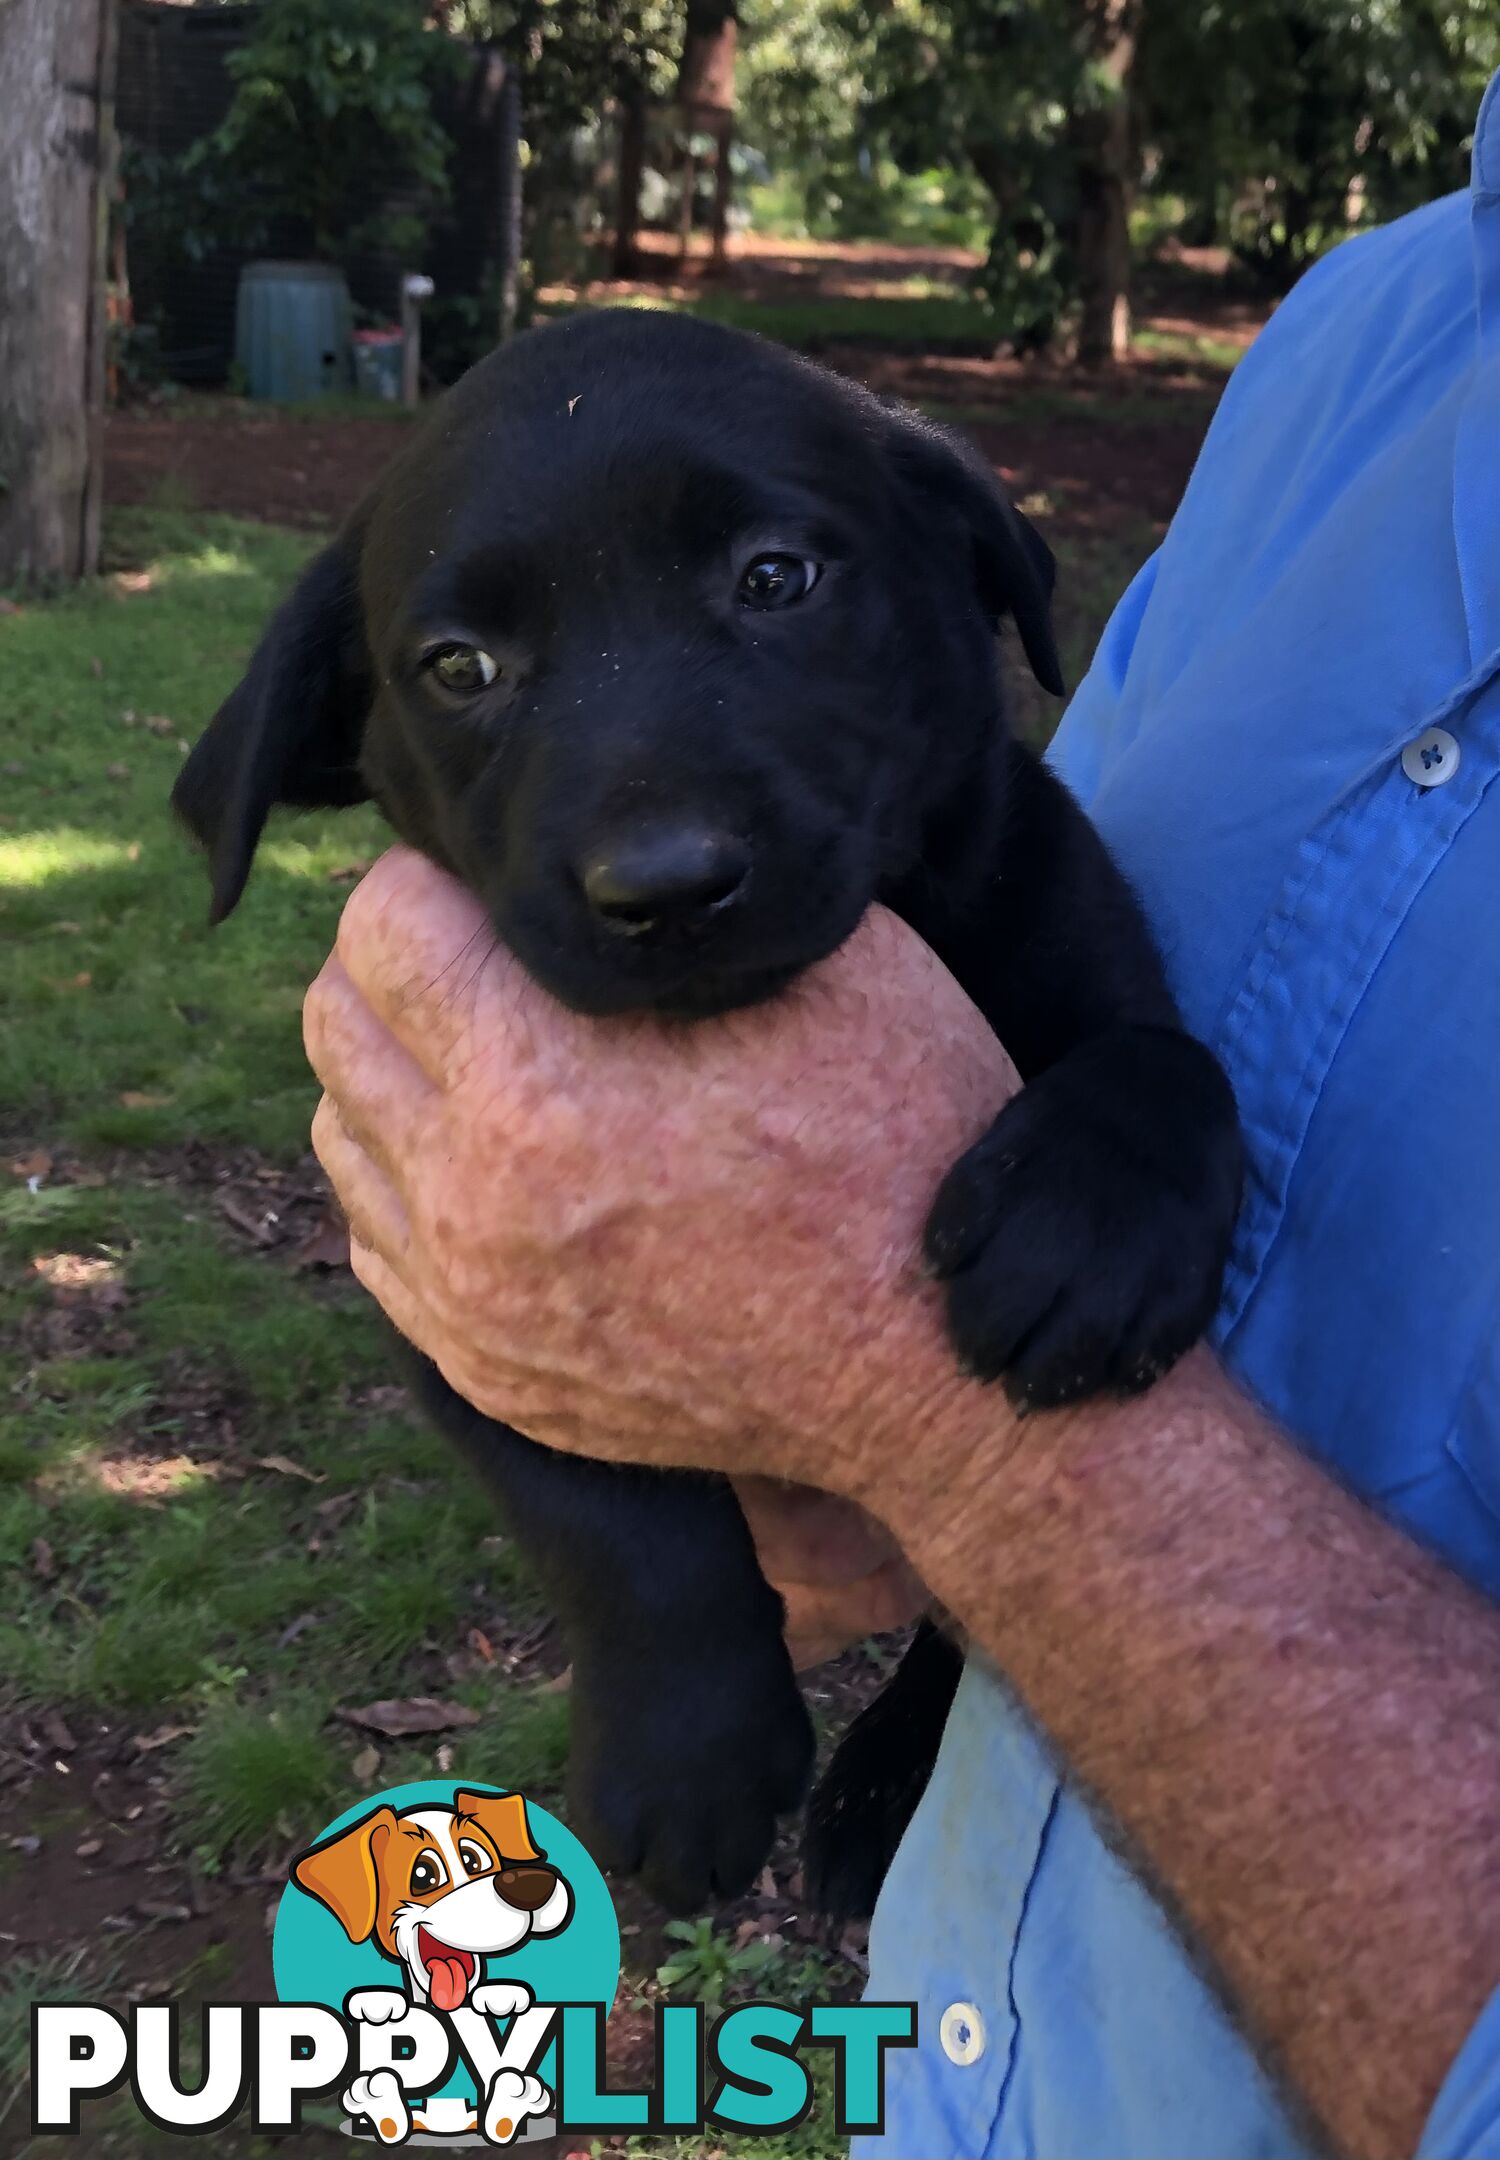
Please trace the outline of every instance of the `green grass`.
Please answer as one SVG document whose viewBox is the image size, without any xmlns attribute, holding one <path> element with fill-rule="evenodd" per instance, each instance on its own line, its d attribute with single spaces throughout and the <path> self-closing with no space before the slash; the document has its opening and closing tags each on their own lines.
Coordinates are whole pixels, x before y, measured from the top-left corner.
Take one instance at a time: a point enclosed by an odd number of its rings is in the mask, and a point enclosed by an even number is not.
<svg viewBox="0 0 1500 2160">
<path fill-rule="evenodd" d="M 342 894 L 327 874 L 379 845 L 374 819 L 360 815 L 289 822 L 274 831 L 256 869 L 252 901 L 216 936 L 207 931 L 204 868 L 169 817 L 167 801 L 183 752 L 237 678 L 267 613 L 311 549 L 302 537 L 218 518 L 138 515 L 118 521 L 116 547 L 147 559 L 147 589 L 129 590 L 119 579 L 3 620 L 7 745 L 0 826 L 0 1002 L 9 1020 L 0 1043 L 0 1097 L 10 1121 L 74 1143 L 126 1147 L 225 1138 L 287 1154 L 304 1144 L 308 1090 L 297 1025 L 301 988 L 325 953 Z"/>
<path fill-rule="evenodd" d="M 610 305 L 634 306 L 683 313 L 753 331 L 803 351 L 838 344 L 867 345 L 898 349 L 992 353 L 1003 333 L 999 319 L 980 297 L 924 277 L 896 282 L 880 295 L 767 301 L 730 293 L 708 292 L 686 301 L 657 295 L 610 301 Z M 584 295 L 577 300 L 553 300 L 543 305 L 542 314 L 563 314 L 594 303 Z"/>
</svg>

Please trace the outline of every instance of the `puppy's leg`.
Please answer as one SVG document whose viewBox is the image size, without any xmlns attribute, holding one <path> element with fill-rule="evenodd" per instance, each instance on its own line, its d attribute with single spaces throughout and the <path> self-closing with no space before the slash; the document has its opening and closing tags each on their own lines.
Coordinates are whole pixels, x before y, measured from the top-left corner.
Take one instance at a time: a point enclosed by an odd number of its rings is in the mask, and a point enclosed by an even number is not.
<svg viewBox="0 0 1500 2160">
<path fill-rule="evenodd" d="M 891 1861 L 927 1785 L 963 1667 L 962 1649 L 931 1621 L 921 1622 L 898 1668 L 883 1690 L 851 1723 L 814 1792 L 809 1806 L 804 1845 L 805 1878 L 809 1899 L 819 1911 L 839 1919 L 867 1919 L 871 1913 Z"/>
<path fill-rule="evenodd" d="M 1013 1055 L 1027 1085 L 943 1182 L 926 1229 L 927 1259 L 947 1284 L 950 1327 L 961 1357 L 980 1379 L 1000 1379 L 1019 1408 L 1049 1408 L 1107 1390 L 1124 1396 L 1149 1384 L 1203 1335 L 1216 1309 L 1239 1200 L 1244 1156 L 1232 1090 L 1213 1054 L 1183 1030 L 1142 910 L 1080 807 L 1046 768 L 1012 744 L 999 786 L 1004 813 L 987 874 L 932 907 L 930 882 L 915 921 Z"/>
<path fill-rule="evenodd" d="M 781 1602 L 760 1572 L 747 1526 L 730 1487 L 722 1479 L 622 1467 L 554 1453 L 476 1412 L 424 1360 L 415 1364 L 421 1400 L 490 1486 L 558 1615 L 573 1663 L 570 1798 L 578 1831 L 600 1864 L 634 1874 L 672 1911 L 689 1911 L 746 1889 L 768 1857 L 778 1815 L 801 1804 L 812 1765 L 813 1734 L 783 1639 Z"/>
</svg>

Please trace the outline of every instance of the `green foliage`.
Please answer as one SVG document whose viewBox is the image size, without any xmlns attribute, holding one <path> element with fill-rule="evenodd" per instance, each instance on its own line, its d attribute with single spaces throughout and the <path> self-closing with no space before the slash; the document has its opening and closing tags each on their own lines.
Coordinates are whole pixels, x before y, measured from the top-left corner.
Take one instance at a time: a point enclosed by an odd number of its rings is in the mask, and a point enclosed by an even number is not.
<svg viewBox="0 0 1500 2160">
<path fill-rule="evenodd" d="M 656 1970 L 657 1983 L 667 1992 L 701 2004 L 711 2016 L 722 2009 L 730 1992 L 748 1993 L 777 1961 L 778 1946 L 758 1938 L 741 1945 L 717 1930 L 711 1918 L 667 1921 L 664 1934 L 680 1946 Z"/>
<path fill-rule="evenodd" d="M 235 98 L 217 133 L 203 147 L 203 161 L 260 193 L 267 207 L 297 219 L 317 256 L 328 258 L 378 237 L 395 246 L 422 229 L 414 205 L 430 206 L 447 191 L 446 138 L 432 111 L 432 94 L 441 71 L 457 60 L 452 42 L 423 26 L 421 11 L 404 0 L 260 0 L 247 41 L 226 62 L 236 84 Z M 373 175 L 379 175 L 385 208 L 369 211 Z M 398 191 L 416 199 L 402 211 L 389 206 Z"/>
<path fill-rule="evenodd" d="M 1500 13 L 1486 0 L 1220 0 L 1204 0 L 1192 7 L 1147 11 L 1141 58 L 1141 98 L 1159 160 L 1158 182 L 1187 196 L 1192 237 L 1228 240 L 1282 285 L 1354 225 L 1382 221 L 1465 183 L 1475 114 L 1485 83 L 1500 61 Z"/>
</svg>

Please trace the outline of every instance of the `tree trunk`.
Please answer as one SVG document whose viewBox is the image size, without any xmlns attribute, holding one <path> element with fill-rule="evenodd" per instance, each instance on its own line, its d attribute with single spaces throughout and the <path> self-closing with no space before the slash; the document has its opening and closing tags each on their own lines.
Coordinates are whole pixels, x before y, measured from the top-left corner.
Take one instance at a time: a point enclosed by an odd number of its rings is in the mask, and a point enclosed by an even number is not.
<svg viewBox="0 0 1500 2160">
<path fill-rule="evenodd" d="M 718 267 L 723 265 L 728 221 L 730 180 L 728 145 L 733 122 L 738 24 L 738 0 L 688 0 L 683 50 L 674 98 L 687 141 L 684 195 L 680 208 L 682 253 L 686 255 L 691 234 L 698 173 L 690 142 L 696 132 L 712 133 L 717 146 L 713 222 L 713 262 Z"/>
<path fill-rule="evenodd" d="M 725 267 L 727 256 L 727 239 L 732 197 L 732 178 L 731 149 L 733 137 L 733 119 L 726 114 L 716 133 L 715 177 L 712 224 L 712 265 L 717 272 Z"/>
<path fill-rule="evenodd" d="M 0 587 L 89 576 L 97 569 L 104 359 L 105 284 L 116 0 L 0 0 L 0 202 L 5 208 L 0 230 Z"/>
<path fill-rule="evenodd" d="M 1122 359 L 1128 355 L 1130 336 L 1130 244 L 1128 218 L 1134 177 L 1134 151 L 1129 88 L 1139 35 L 1141 0 L 1083 0 L 1082 18 L 1086 53 L 1097 85 L 1093 102 L 1075 115 L 1072 130 L 1078 188 L 1077 270 L 1081 307 L 1077 357 L 1086 364 Z"/>
<path fill-rule="evenodd" d="M 637 238 L 640 222 L 640 203 L 646 152 L 647 94 L 643 83 L 631 82 L 622 94 L 620 114 L 616 219 L 611 269 L 615 279 L 629 279 L 637 269 Z"/>
<path fill-rule="evenodd" d="M 516 330 L 520 298 L 523 251 L 523 184 L 521 151 L 524 117 L 519 73 L 506 63 L 500 94 L 497 151 L 499 170 L 499 301 L 497 333 L 499 343 L 505 343 Z"/>
</svg>

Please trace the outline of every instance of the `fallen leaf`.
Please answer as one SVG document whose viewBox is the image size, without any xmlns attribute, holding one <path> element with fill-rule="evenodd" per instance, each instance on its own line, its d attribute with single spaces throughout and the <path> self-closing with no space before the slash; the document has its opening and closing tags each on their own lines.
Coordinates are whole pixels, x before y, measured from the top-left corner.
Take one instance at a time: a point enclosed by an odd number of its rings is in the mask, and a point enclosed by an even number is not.
<svg viewBox="0 0 1500 2160">
<path fill-rule="evenodd" d="M 153 1921 L 172 1922 L 188 1921 L 194 1917 L 190 1905 L 175 1902 L 147 1899 L 137 1901 L 133 1909 L 142 1918 Z"/>
<path fill-rule="evenodd" d="M 268 1248 L 279 1241 L 276 1212 L 264 1208 L 247 1206 L 234 1192 L 225 1192 L 216 1196 L 219 1210 L 231 1224 L 259 1246 Z"/>
<path fill-rule="evenodd" d="M 325 1474 L 315 1472 L 283 1454 L 272 1454 L 255 1460 L 256 1467 L 287 1477 L 299 1479 L 312 1484 L 320 1484 L 325 1481 Z"/>
<path fill-rule="evenodd" d="M 121 1106 L 132 1110 L 157 1108 L 169 1106 L 175 1098 L 168 1093 L 139 1090 L 127 1090 L 120 1093 L 118 1099 Z"/>
<path fill-rule="evenodd" d="M 43 1713 L 39 1721 L 38 1729 L 48 1748 L 59 1753 L 69 1753 L 75 1751 L 78 1743 L 65 1720 L 56 1710 L 50 1710 Z"/>
<path fill-rule="evenodd" d="M 473 1726 L 479 1722 L 478 1713 L 461 1704 L 428 1697 L 385 1699 L 357 1708 L 338 1707 L 333 1714 L 344 1722 L 392 1738 Z"/>
<path fill-rule="evenodd" d="M 189 1736 L 196 1731 L 195 1727 L 180 1724 L 163 1726 L 147 1734 L 139 1735 L 134 1738 L 133 1744 L 135 1751 L 142 1754 L 154 1752 L 178 1740 Z M 126 1820 L 134 1820 L 139 1810 L 127 1814 Z"/>
<path fill-rule="evenodd" d="M 96 1837 L 87 1839 L 75 1847 L 75 1856 L 81 1859 L 91 1858 L 103 1850 L 103 1840 Z"/>
<path fill-rule="evenodd" d="M 379 1772 L 381 1759 L 379 1750 L 371 1743 L 361 1749 L 354 1757 L 350 1766 L 353 1778 L 361 1785 L 368 1786 L 372 1784 Z"/>
<path fill-rule="evenodd" d="M 122 762 L 109 763 L 105 768 L 106 777 L 116 782 L 124 782 L 129 780 L 131 776 L 131 770 L 129 766 Z"/>
<path fill-rule="evenodd" d="M 319 1623 L 320 1615 L 315 1612 L 305 1612 L 300 1614 L 283 1629 L 277 1639 L 276 1646 L 278 1650 L 286 1649 L 298 1640 L 300 1636 Z"/>
<path fill-rule="evenodd" d="M 137 841 L 130 844 L 126 850 L 127 860 L 134 864 L 140 860 L 142 851 L 141 843 Z"/>
<path fill-rule="evenodd" d="M 435 1752 L 435 1766 L 440 1776 L 449 1776 L 453 1771 L 454 1753 L 451 1745 L 444 1741 Z"/>
<path fill-rule="evenodd" d="M 56 1573 L 55 1560 L 52 1547 L 44 1537 L 38 1536 L 32 1540 L 31 1552 L 33 1571 L 41 1581 L 50 1581 Z"/>
<path fill-rule="evenodd" d="M 32 1833 L 11 1838 L 9 1842 L 10 1848 L 28 1858 L 34 1857 L 41 1851 L 42 1839 Z"/>
<path fill-rule="evenodd" d="M 335 1270 L 349 1266 L 349 1234 L 347 1224 L 330 1211 L 325 1214 L 297 1247 L 291 1257 L 291 1267 L 298 1272 L 314 1269 Z"/>
<path fill-rule="evenodd" d="M 159 736 L 171 736 L 176 734 L 176 723 L 170 718 L 160 715 L 147 715 L 142 724 L 148 731 Z"/>
<path fill-rule="evenodd" d="M 494 1649 L 488 1637 L 481 1629 L 474 1627 L 469 1630 L 466 1640 L 468 1648 L 485 1664 L 492 1664 L 495 1660 Z"/>
<path fill-rule="evenodd" d="M 36 1149 L 25 1155 L 13 1158 L 8 1165 L 11 1176 L 24 1180 L 45 1179 L 53 1168 L 53 1155 L 45 1149 Z"/>
</svg>

